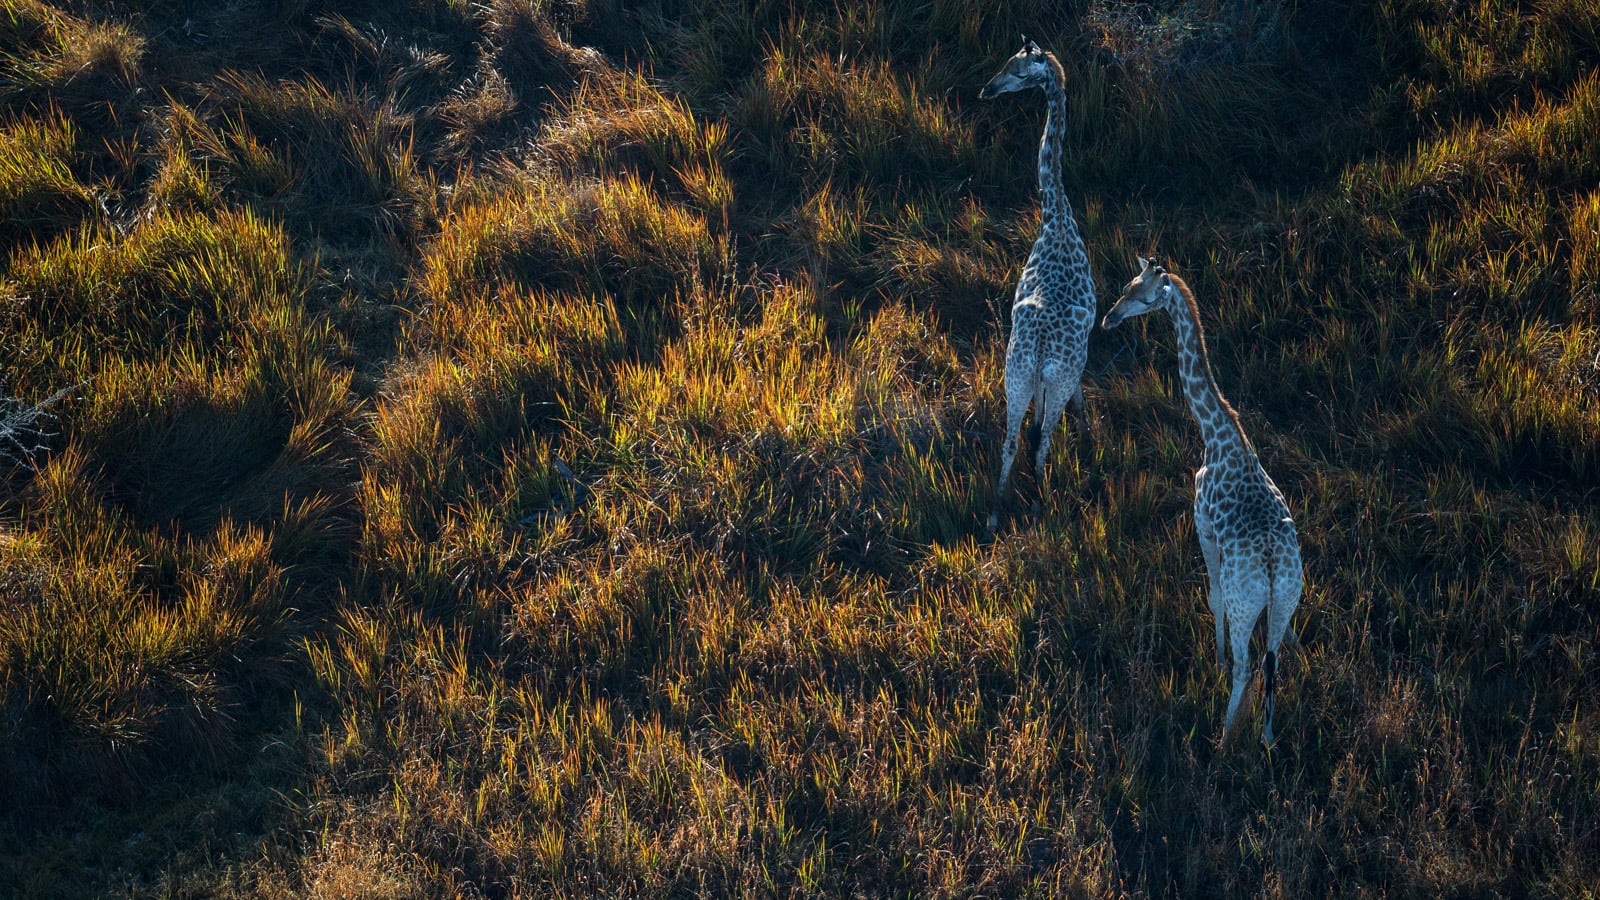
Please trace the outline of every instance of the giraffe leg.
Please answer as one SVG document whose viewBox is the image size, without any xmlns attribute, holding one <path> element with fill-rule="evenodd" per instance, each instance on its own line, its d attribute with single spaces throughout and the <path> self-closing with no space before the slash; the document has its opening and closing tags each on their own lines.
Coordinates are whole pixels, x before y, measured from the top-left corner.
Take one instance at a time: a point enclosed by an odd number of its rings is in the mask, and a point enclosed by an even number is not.
<svg viewBox="0 0 1600 900">
<path fill-rule="evenodd" d="M 1250 679 L 1250 671 L 1248 654 L 1250 637 L 1252 629 L 1250 625 L 1242 624 L 1239 618 L 1229 616 L 1229 628 L 1232 650 L 1232 671 L 1230 700 L 1224 723 L 1223 742 L 1225 747 L 1232 733 L 1236 717 Z"/>
<path fill-rule="evenodd" d="M 1068 402 L 1068 406 L 1079 424 L 1077 433 L 1082 437 L 1093 440 L 1093 430 L 1086 415 L 1082 388 L 1080 384 Z"/>
<path fill-rule="evenodd" d="M 1293 644 L 1299 644 L 1290 627 L 1302 588 L 1300 568 L 1286 560 L 1280 560 L 1274 568 L 1277 575 L 1273 586 L 1268 614 L 1267 643 L 1263 661 L 1265 714 L 1263 741 L 1270 748 L 1274 742 L 1273 730 L 1275 675 L 1277 652 L 1287 635 Z"/>
<path fill-rule="evenodd" d="M 1048 492 L 1048 485 L 1045 479 L 1045 467 L 1052 441 L 1052 437 L 1064 412 L 1070 396 L 1060 383 L 1047 381 L 1044 396 L 1045 400 L 1040 421 L 1040 434 L 1036 454 L 1036 469 L 1040 483 L 1041 496 Z"/>
<path fill-rule="evenodd" d="M 1006 497 L 1017 451 L 1020 433 L 1033 393 L 1032 385 L 1021 377 L 1012 378 L 1013 367 L 1008 360 L 1006 389 L 1007 397 L 1007 412 L 1006 437 L 1002 452 L 1001 466 L 994 504 L 988 522 L 988 533 L 993 534 L 998 528 L 1000 513 Z"/>
<path fill-rule="evenodd" d="M 1267 649 L 1276 651 L 1286 638 L 1290 647 L 1298 647 L 1298 638 L 1291 626 L 1293 614 L 1297 609 L 1303 586 L 1301 569 L 1297 559 L 1279 558 L 1274 567 L 1275 578 L 1270 597 L 1271 602 L 1268 610 Z"/>
<path fill-rule="evenodd" d="M 1219 602 L 1215 599 L 1217 595 L 1214 593 L 1211 607 L 1214 616 L 1217 655 L 1219 667 L 1226 675 L 1229 670 L 1229 662 L 1225 651 L 1227 622 L 1226 615 Z"/>
<path fill-rule="evenodd" d="M 1028 444 L 1036 455 L 1044 434 L 1042 427 L 1046 406 L 1047 381 L 1042 377 L 1037 379 L 1031 403 L 1033 412 L 1029 425 L 1027 438 Z M 1040 482 L 1040 489 L 1044 490 L 1043 479 L 1043 471 L 1036 457 L 1035 473 Z M 1041 511 L 1041 501 L 1037 496 L 1029 509 L 1036 517 Z"/>
<path fill-rule="evenodd" d="M 1216 639 L 1216 652 L 1219 666 L 1225 673 L 1229 670 L 1226 650 L 1226 615 L 1221 584 L 1221 554 L 1208 520 L 1196 517 L 1196 528 L 1204 556 L 1209 588 L 1208 601 L 1214 619 Z"/>
<path fill-rule="evenodd" d="M 1263 733 L 1263 744 L 1270 749 L 1274 742 L 1272 723 L 1273 725 L 1276 652 L 1269 650 L 1264 654 L 1263 661 L 1264 705 L 1265 715 Z"/>
</svg>

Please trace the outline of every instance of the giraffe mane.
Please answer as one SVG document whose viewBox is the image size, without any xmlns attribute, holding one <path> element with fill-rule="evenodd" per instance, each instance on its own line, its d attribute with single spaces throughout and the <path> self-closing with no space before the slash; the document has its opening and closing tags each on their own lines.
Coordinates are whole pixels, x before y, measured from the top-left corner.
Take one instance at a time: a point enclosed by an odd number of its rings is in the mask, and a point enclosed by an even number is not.
<svg viewBox="0 0 1600 900">
<path fill-rule="evenodd" d="M 1209 365 L 1209 350 L 1206 344 L 1204 325 L 1193 292 L 1181 277 L 1169 271 L 1162 274 L 1174 287 L 1187 305 L 1191 317 L 1195 325 L 1196 335 L 1201 347 L 1203 358 L 1208 361 L 1204 367 L 1207 380 L 1233 426 L 1247 446 L 1254 448 L 1244 431 L 1237 412 L 1217 386 Z"/>
<path fill-rule="evenodd" d="M 1052 52 L 1045 50 L 1040 50 L 1053 71 L 1053 75 L 1058 86 L 1065 87 L 1065 72 L 1063 67 L 1056 56 Z"/>
</svg>

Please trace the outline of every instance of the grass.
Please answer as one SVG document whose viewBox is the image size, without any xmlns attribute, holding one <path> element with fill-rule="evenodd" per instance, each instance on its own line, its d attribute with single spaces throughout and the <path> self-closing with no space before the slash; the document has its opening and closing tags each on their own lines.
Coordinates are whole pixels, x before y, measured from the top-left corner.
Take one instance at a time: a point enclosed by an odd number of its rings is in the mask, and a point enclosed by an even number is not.
<svg viewBox="0 0 1600 900">
<path fill-rule="evenodd" d="M 0 499 L 0 893 L 38 897 L 807 896 L 1595 896 L 1600 755 L 1595 648 L 1600 635 L 1600 392 L 1596 166 L 1588 137 L 1600 129 L 1596 11 L 1584 2 L 1302 4 L 1061 4 L 1035 12 L 878 0 L 833 7 L 699 0 L 650 4 L 450 2 L 123 7 L 0 0 L 0 403 L 9 421 Z M 1008 527 L 982 538 L 996 470 L 1007 300 L 1038 227 L 1034 153 L 1044 113 L 1035 96 L 975 99 L 1022 32 L 1062 54 L 1072 113 L 1063 173 L 1104 300 L 1152 250 L 1197 289 L 1217 377 L 1297 516 L 1308 586 L 1279 683 L 1279 747 L 1217 746 L 1224 703 L 1187 493 L 1200 450 L 1162 326 L 1094 336 L 1085 420 L 1071 423 L 1042 478 L 1024 463 Z"/>
</svg>

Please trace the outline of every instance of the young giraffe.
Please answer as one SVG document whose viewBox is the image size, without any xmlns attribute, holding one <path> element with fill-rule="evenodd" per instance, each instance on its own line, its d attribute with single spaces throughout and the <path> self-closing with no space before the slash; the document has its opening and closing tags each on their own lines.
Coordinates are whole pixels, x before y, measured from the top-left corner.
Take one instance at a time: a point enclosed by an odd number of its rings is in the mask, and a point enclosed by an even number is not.
<svg viewBox="0 0 1600 900">
<path fill-rule="evenodd" d="M 1038 157 L 1041 228 L 1016 288 L 1005 370 L 1007 426 L 995 503 L 988 522 L 989 533 L 997 528 L 1017 450 L 1022 425 L 1031 402 L 1037 439 L 1036 470 L 1042 474 L 1053 434 L 1069 401 L 1082 414 L 1081 378 L 1097 308 L 1089 262 L 1059 175 L 1066 121 L 1065 73 L 1055 57 L 1027 40 L 980 92 L 981 100 L 1036 87 L 1044 91 L 1047 103 L 1047 117 Z"/>
<path fill-rule="evenodd" d="M 1267 644 L 1263 662 L 1265 709 L 1264 743 L 1271 747 L 1276 653 L 1297 607 L 1302 588 L 1302 566 L 1296 530 L 1281 492 L 1264 470 L 1233 409 L 1220 392 L 1211 373 L 1198 309 L 1187 283 L 1150 261 L 1140 258 L 1141 269 L 1103 320 L 1104 328 L 1114 328 L 1125 319 L 1159 309 L 1167 311 L 1176 329 L 1182 387 L 1204 439 L 1204 465 L 1196 472 L 1194 518 L 1209 578 L 1209 604 L 1214 617 L 1219 662 L 1226 673 L 1230 664 L 1224 652 L 1225 628 L 1232 650 L 1232 690 L 1222 735 L 1226 745 L 1249 678 L 1249 640 L 1263 609 L 1267 611 Z"/>
</svg>

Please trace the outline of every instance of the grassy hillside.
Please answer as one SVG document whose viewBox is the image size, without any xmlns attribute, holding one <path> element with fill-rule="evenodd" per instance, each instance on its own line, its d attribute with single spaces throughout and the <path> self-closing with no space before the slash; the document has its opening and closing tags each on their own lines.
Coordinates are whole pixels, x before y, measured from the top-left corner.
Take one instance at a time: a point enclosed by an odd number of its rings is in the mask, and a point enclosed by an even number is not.
<svg viewBox="0 0 1600 900">
<path fill-rule="evenodd" d="M 1600 189 L 1600 6 L 1584 0 L 1089 4 L 539 0 L 0 2 L 0 411 L 19 425 L 0 436 L 0 895 L 33 897 L 836 896 L 1596 896 L 1600 879 Z M 1177 385 L 1171 327 L 1157 319 L 1092 338 L 1086 417 L 1060 436 L 1042 479 L 1026 461 L 1001 534 L 984 538 L 1004 415 L 1001 376 L 1010 294 L 1038 224 L 1033 157 L 1045 113 L 1038 94 L 975 99 L 1024 32 L 1062 57 L 1072 108 L 1064 173 L 1106 308 L 1142 253 L 1155 252 L 1197 290 L 1218 379 L 1296 515 L 1307 565 L 1299 647 L 1280 666 L 1277 748 L 1262 751 L 1255 708 L 1232 747 L 1218 746 L 1225 699 L 1189 508 L 1200 440 Z"/>
</svg>

